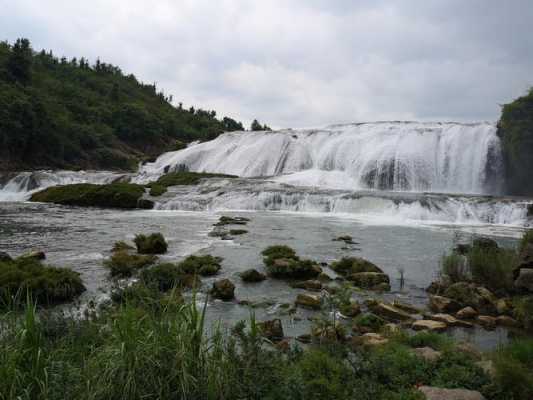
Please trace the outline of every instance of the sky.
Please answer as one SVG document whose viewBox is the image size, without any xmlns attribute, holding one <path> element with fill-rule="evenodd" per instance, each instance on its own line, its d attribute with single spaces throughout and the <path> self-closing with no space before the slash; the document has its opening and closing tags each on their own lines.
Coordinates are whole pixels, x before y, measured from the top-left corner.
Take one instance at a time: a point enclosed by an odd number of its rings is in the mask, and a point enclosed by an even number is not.
<svg viewBox="0 0 533 400">
<path fill-rule="evenodd" d="M 0 0 L 0 39 L 12 42 L 19 37 L 28 37 L 35 49 L 52 49 L 57 56 L 97 58 L 120 67 L 126 73 L 132 73 L 146 83 L 154 83 L 167 94 L 172 94 L 175 103 L 216 110 L 218 116 L 227 115 L 247 123 L 255 118 L 274 127 L 317 127 L 335 123 L 359 122 L 380 120 L 465 121 L 498 120 L 501 106 L 526 92 L 533 84 L 533 1 L 529 0 L 257 0 L 91 0 Z"/>
</svg>

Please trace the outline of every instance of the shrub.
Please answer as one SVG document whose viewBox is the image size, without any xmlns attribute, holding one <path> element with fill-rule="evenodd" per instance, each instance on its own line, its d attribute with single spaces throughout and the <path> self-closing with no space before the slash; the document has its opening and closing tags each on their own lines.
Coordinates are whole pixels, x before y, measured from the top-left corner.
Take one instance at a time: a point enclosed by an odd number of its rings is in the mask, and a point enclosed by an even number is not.
<svg viewBox="0 0 533 400">
<path fill-rule="evenodd" d="M 489 249 L 473 246 L 469 253 L 467 254 L 468 264 L 474 282 L 484 285 L 494 291 L 510 291 L 513 287 L 513 270 L 517 261 L 517 256 L 515 250 L 501 249 Z"/>
<path fill-rule="evenodd" d="M 143 234 L 139 234 L 135 236 L 134 243 L 136 244 L 137 250 L 140 254 L 162 254 L 166 253 L 168 245 L 165 239 L 161 233 L 153 233 L 147 236 Z"/>
<path fill-rule="evenodd" d="M 126 251 L 116 251 L 109 259 L 104 262 L 105 267 L 110 268 L 111 276 L 116 277 L 130 277 L 139 269 L 154 263 L 157 257 L 150 255 L 143 255 L 131 254 Z"/>
<path fill-rule="evenodd" d="M 434 372 L 434 376 L 431 379 L 430 386 L 449 388 L 463 388 L 473 390 L 480 390 L 486 385 L 490 383 L 490 379 L 485 373 L 480 366 L 476 365 L 472 358 L 466 354 L 451 350 L 443 352 L 442 356 L 437 362 Z"/>
<path fill-rule="evenodd" d="M 178 264 L 178 266 L 183 274 L 197 274 L 203 276 L 211 276 L 216 274 L 221 268 L 220 262 L 223 260 L 219 257 L 214 257 L 210 255 L 199 256 L 195 255 L 191 255 Z"/>
<path fill-rule="evenodd" d="M 436 350 L 448 350 L 452 348 L 453 344 L 453 340 L 448 336 L 433 332 L 418 332 L 412 336 L 409 336 L 405 339 L 405 343 L 412 347 L 430 347 Z"/>
<path fill-rule="evenodd" d="M 522 238 L 521 239 L 519 246 L 519 251 L 520 253 L 525 249 L 528 244 L 533 244 L 533 229 L 528 229 L 524 234 Z M 532 212 L 532 216 L 533 214 L 533 203 L 531 206 Z"/>
<path fill-rule="evenodd" d="M 27 293 L 38 305 L 49 305 L 69 301 L 83 293 L 86 289 L 81 280 L 80 274 L 67 268 L 58 268 L 50 266 L 45 266 L 37 260 L 29 258 L 20 258 L 14 260 L 0 263 L 0 297 L 3 306 L 7 306 L 11 304 L 13 300 L 20 300 L 25 302 Z"/>
<path fill-rule="evenodd" d="M 383 271 L 378 267 L 374 264 L 369 261 L 359 257 L 345 257 L 340 260 L 332 263 L 331 268 L 336 272 L 344 276 L 363 272 L 371 272 L 382 273 Z"/>
<path fill-rule="evenodd" d="M 157 197 L 162 195 L 167 192 L 167 188 L 164 186 L 157 184 L 151 184 L 149 194 L 152 196 Z"/>
<path fill-rule="evenodd" d="M 516 298 L 513 303 L 514 307 L 514 314 L 515 316 L 527 330 L 533 330 L 533 296 L 524 296 L 526 297 Z"/>
<path fill-rule="evenodd" d="M 515 341 L 497 351 L 494 357 L 496 392 L 502 398 L 510 398 L 518 400 L 527 400 L 533 398 L 533 339 L 524 339 Z M 506 392 L 507 396 L 502 395 Z"/>
<path fill-rule="evenodd" d="M 183 185 L 195 185 L 199 183 L 201 179 L 208 178 L 237 178 L 236 176 L 223 174 L 213 173 L 195 172 L 183 171 L 181 172 L 175 172 L 164 175 L 159 178 L 156 182 L 157 185 L 164 187 Z"/>
<path fill-rule="evenodd" d="M 360 314 L 354 319 L 354 328 L 357 330 L 366 330 L 372 332 L 377 332 L 385 325 L 386 321 L 380 317 L 372 313 L 366 313 Z"/>
<path fill-rule="evenodd" d="M 441 262 L 441 273 L 449 277 L 452 282 L 453 283 L 470 280 L 470 277 L 468 271 L 468 267 L 465 258 L 453 251 L 451 254 L 443 256 Z"/>
<path fill-rule="evenodd" d="M 135 248 L 123 241 L 119 241 L 115 243 L 112 249 L 112 252 L 123 251 L 127 251 L 132 250 Z"/>
<path fill-rule="evenodd" d="M 84 184 L 78 184 L 50 187 L 36 193 L 31 196 L 30 201 L 55 203 L 57 204 L 90 207 L 103 207 L 133 209 L 138 207 L 138 203 L 144 193 L 144 187 L 140 185 L 125 183 L 115 183 L 106 185 Z"/>
<path fill-rule="evenodd" d="M 159 264 L 142 271 L 140 277 L 142 281 L 148 286 L 153 286 L 157 288 L 161 291 L 167 291 L 179 285 L 183 277 L 183 273 L 178 265 L 170 263 L 165 263 L 163 264 Z"/>
<path fill-rule="evenodd" d="M 295 250 L 285 245 L 275 245 L 269 247 L 262 251 L 262 255 L 266 258 L 271 260 L 283 258 L 292 259 L 298 260 L 299 259 L 296 255 Z"/>
</svg>

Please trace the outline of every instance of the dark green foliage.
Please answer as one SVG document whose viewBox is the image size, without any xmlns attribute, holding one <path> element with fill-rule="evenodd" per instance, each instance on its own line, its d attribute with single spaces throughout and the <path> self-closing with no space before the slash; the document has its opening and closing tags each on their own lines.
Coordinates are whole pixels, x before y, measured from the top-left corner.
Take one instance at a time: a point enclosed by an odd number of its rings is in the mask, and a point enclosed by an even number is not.
<svg viewBox="0 0 533 400">
<path fill-rule="evenodd" d="M 154 263 L 156 259 L 156 257 L 152 255 L 144 255 L 130 254 L 128 251 L 115 251 L 110 258 L 104 262 L 105 267 L 110 268 L 111 276 L 116 277 L 130 277 L 138 270 Z"/>
<path fill-rule="evenodd" d="M 210 255 L 206 255 L 202 256 L 191 255 L 189 256 L 181 262 L 178 265 L 182 273 L 187 274 L 195 274 L 203 276 L 211 276 L 216 274 L 221 268 L 220 262 L 223 260 L 219 257 L 214 257 Z"/>
<path fill-rule="evenodd" d="M 245 217 L 239 217 L 221 216 L 218 221 L 214 226 L 238 225 L 245 225 L 251 220 Z"/>
<path fill-rule="evenodd" d="M 471 277 L 469 273 L 465 258 L 453 251 L 451 254 L 443 256 L 441 262 L 441 273 L 449 277 L 452 283 L 464 281 L 469 280 Z"/>
<path fill-rule="evenodd" d="M 136 245 L 138 253 L 143 254 L 163 254 L 167 252 L 168 245 L 165 239 L 161 233 L 153 233 L 149 235 L 139 234 L 135 236 L 134 241 Z"/>
<path fill-rule="evenodd" d="M 133 247 L 125 242 L 123 241 L 119 241 L 115 243 L 112 249 L 112 252 L 134 250 L 134 247 Z"/>
<path fill-rule="evenodd" d="M 12 46 L 4 42 L 0 43 L 0 169 L 17 170 L 48 167 L 71 169 L 75 168 L 132 170 L 137 166 L 138 161 L 176 148 L 176 140 L 185 143 L 195 140 L 212 140 L 225 131 L 242 130 L 242 125 L 230 118 L 218 120 L 214 111 L 176 107 L 171 104 L 171 96 L 166 96 L 153 85 L 139 82 L 134 75 L 125 75 L 118 67 L 98 61 L 92 66 L 84 59 L 68 61 L 64 59 L 60 60 L 50 52 L 33 52 L 28 39 L 19 39 Z"/>
<path fill-rule="evenodd" d="M 255 118 L 251 124 L 250 130 L 253 131 L 269 131 L 272 129 L 266 125 L 261 125 L 256 118 Z"/>
<path fill-rule="evenodd" d="M 531 295 L 529 296 L 520 297 L 514 299 L 513 303 L 514 307 L 514 315 L 528 331 L 533 331 L 533 296 Z"/>
<path fill-rule="evenodd" d="M 357 273 L 366 272 L 373 272 L 382 273 L 383 271 L 378 267 L 374 264 L 369 261 L 359 257 L 345 257 L 338 261 L 332 263 L 331 268 L 336 272 L 342 275 L 349 275 Z"/>
<path fill-rule="evenodd" d="M 528 229 L 524 234 L 520 242 L 519 247 L 519 253 L 521 253 L 529 244 L 533 244 L 533 229 Z"/>
<path fill-rule="evenodd" d="M 433 349 L 442 351 L 443 350 L 450 350 L 453 345 L 453 340 L 448 336 L 433 332 L 426 332 L 422 331 L 424 332 L 419 332 L 411 336 L 409 336 L 405 339 L 405 343 L 414 348 L 421 347 L 430 347 Z"/>
<path fill-rule="evenodd" d="M 372 313 L 365 313 L 357 316 L 354 320 L 354 326 L 358 331 L 379 332 L 381 328 L 385 325 L 386 321 L 380 317 Z"/>
<path fill-rule="evenodd" d="M 230 175 L 211 173 L 192 172 L 186 171 L 181 172 L 176 172 L 167 174 L 160 177 L 152 186 L 156 185 L 164 187 L 174 186 L 181 185 L 195 185 L 199 183 L 201 179 L 208 178 L 236 178 L 236 176 Z"/>
<path fill-rule="evenodd" d="M 230 235 L 242 235 L 248 233 L 248 231 L 243 229 L 232 229 L 229 231 Z"/>
<path fill-rule="evenodd" d="M 531 171 L 533 171 L 533 89 L 530 89 L 527 95 L 519 98 L 510 103 L 503 106 L 502 113 L 498 126 L 498 134 L 502 140 L 503 150 L 506 167 L 506 183 L 509 194 L 520 195 L 533 195 L 533 181 L 531 178 Z"/>
<path fill-rule="evenodd" d="M 144 193 L 144 187 L 140 185 L 125 183 L 115 183 L 106 185 L 84 184 L 78 184 L 50 187 L 32 195 L 30 200 L 37 202 L 49 202 L 58 204 L 91 207 L 103 207 L 133 209 L 138 207 L 139 201 Z"/>
<path fill-rule="evenodd" d="M 142 282 L 143 282 L 148 286 L 153 286 L 162 291 L 167 291 L 181 284 L 183 276 L 183 272 L 178 265 L 170 263 L 165 263 L 156 265 L 150 268 L 144 269 L 141 273 L 140 277 Z"/>
<path fill-rule="evenodd" d="M 151 184 L 149 194 L 152 196 L 157 197 L 167 192 L 167 188 L 165 186 L 157 184 Z"/>
<path fill-rule="evenodd" d="M 524 339 L 515 341 L 498 351 L 494 357 L 494 363 L 496 371 L 496 382 L 494 390 L 495 393 L 494 398 L 501 398 L 517 400 L 528 400 L 533 398 L 533 339 Z"/>
<path fill-rule="evenodd" d="M 282 279 L 309 279 L 317 277 L 322 271 L 315 261 L 309 260 L 303 260 L 298 257 L 293 249 L 284 245 L 275 245 L 267 248 L 261 253 L 264 257 L 263 260 L 268 272 L 272 277 Z"/>
<path fill-rule="evenodd" d="M 47 305 L 65 302 L 72 300 L 86 290 L 78 273 L 67 268 L 57 268 L 49 266 L 44 266 L 40 261 L 26 257 L 4 262 L 0 262 L 0 306 L 6 306 L 11 304 L 13 300 L 25 301 L 27 293 L 33 301 L 40 305 Z"/>
<path fill-rule="evenodd" d="M 275 245 L 269 247 L 262 251 L 262 255 L 266 258 L 271 259 L 281 259 L 279 258 L 293 259 L 297 260 L 298 258 L 296 254 L 295 250 L 285 245 Z"/>
</svg>

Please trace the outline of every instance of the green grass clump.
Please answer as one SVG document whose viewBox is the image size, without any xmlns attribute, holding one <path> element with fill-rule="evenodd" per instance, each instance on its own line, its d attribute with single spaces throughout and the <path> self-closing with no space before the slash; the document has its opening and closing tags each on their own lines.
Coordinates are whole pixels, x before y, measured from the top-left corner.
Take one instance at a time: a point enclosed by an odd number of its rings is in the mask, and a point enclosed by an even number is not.
<svg viewBox="0 0 533 400">
<path fill-rule="evenodd" d="M 441 260 L 441 273 L 449 277 L 452 283 L 470 280 L 470 276 L 465 258 L 455 252 L 450 253 L 452 254 L 444 255 Z"/>
<path fill-rule="evenodd" d="M 75 206 L 132 209 L 137 208 L 140 200 L 144 193 L 144 187 L 136 184 L 122 183 L 115 183 L 106 185 L 84 184 L 69 185 L 49 187 L 32 195 L 29 201 L 52 203 Z"/>
<path fill-rule="evenodd" d="M 291 259 L 295 259 L 295 260 L 299 259 L 296 254 L 295 250 L 285 245 L 273 245 L 275 246 L 270 246 L 264 250 L 260 253 L 266 258 L 273 260 L 282 258 Z"/>
<path fill-rule="evenodd" d="M 526 248 L 529 244 L 533 244 L 533 229 L 530 229 L 526 231 L 521 239 L 519 246 L 519 251 L 520 253 L 526 249 Z M 532 216 L 533 214 L 533 203 L 531 206 L 532 212 Z"/>
<path fill-rule="evenodd" d="M 111 276 L 116 277 L 121 277 L 123 278 L 130 277 L 138 270 L 154 263 L 156 259 L 156 257 L 152 255 L 144 255 L 132 254 L 126 251 L 118 251 L 113 253 L 111 257 L 103 263 L 105 266 L 110 269 Z"/>
<path fill-rule="evenodd" d="M 134 243 L 136 244 L 137 250 L 140 254 L 163 254 L 167 252 L 168 245 L 165 239 L 161 233 L 153 233 L 149 235 L 140 234 L 136 235 L 134 239 Z"/>
<path fill-rule="evenodd" d="M 159 264 L 147 269 L 143 270 L 140 275 L 141 281 L 145 283 L 148 286 L 153 286 L 162 291 L 167 291 L 177 286 L 181 285 L 183 278 L 183 273 L 181 269 L 178 265 L 170 263 L 162 263 L 164 264 Z"/>
<path fill-rule="evenodd" d="M 426 332 L 422 331 L 424 332 L 419 332 L 411 336 L 407 336 L 405 339 L 406 344 L 412 347 L 430 347 L 436 350 L 450 350 L 453 346 L 453 340 L 448 336 L 433 332 Z"/>
<path fill-rule="evenodd" d="M 177 172 L 169 173 L 160 177 L 154 184 L 164 187 L 183 185 L 195 185 L 199 183 L 201 179 L 208 178 L 236 178 L 236 176 L 223 174 L 214 173 L 196 172 L 183 171 L 181 172 Z"/>
<path fill-rule="evenodd" d="M 149 194 L 152 196 L 157 197 L 162 195 L 167 192 L 167 188 L 164 186 L 159 184 L 155 184 L 155 183 L 150 185 L 150 189 Z"/>
<path fill-rule="evenodd" d="M 383 271 L 378 267 L 374 264 L 369 261 L 359 257 L 345 257 L 340 260 L 332 263 L 331 268 L 336 272 L 344 276 L 364 272 L 373 272 L 382 273 Z"/>
<path fill-rule="evenodd" d="M 386 321 L 380 317 L 372 313 L 366 313 L 360 314 L 354 319 L 354 329 L 361 331 L 375 332 L 379 332 L 381 328 L 385 325 Z"/>
<path fill-rule="evenodd" d="M 494 398 L 507 398 L 515 400 L 528 400 L 533 398 L 533 339 L 529 338 L 515 341 L 500 349 L 496 352 L 493 359 L 496 373 L 495 372 Z"/>
<path fill-rule="evenodd" d="M 471 273 L 473 281 L 479 284 L 484 285 L 495 292 L 502 291 L 507 292 L 513 290 L 513 271 L 517 262 L 517 255 L 514 250 L 504 249 L 484 249 L 473 246 L 467 255 L 467 260 Z"/>
<path fill-rule="evenodd" d="M 177 265 L 183 274 L 188 274 L 204 276 L 211 276 L 217 274 L 221 268 L 221 264 L 222 259 L 219 257 L 214 257 L 210 255 L 196 256 L 198 255 L 190 255 Z"/>
<path fill-rule="evenodd" d="M 134 250 L 134 247 L 123 241 L 118 241 L 117 243 L 116 241 L 112 249 L 112 252 Z"/>
<path fill-rule="evenodd" d="M 4 262 L 0 262 L 0 305 L 5 307 L 20 300 L 25 301 L 27 293 L 38 305 L 50 305 L 70 301 L 77 297 L 86 290 L 80 277 L 80 274 L 67 268 L 59 268 L 43 265 L 40 261 L 30 258 L 20 258 L 13 260 Z"/>
</svg>

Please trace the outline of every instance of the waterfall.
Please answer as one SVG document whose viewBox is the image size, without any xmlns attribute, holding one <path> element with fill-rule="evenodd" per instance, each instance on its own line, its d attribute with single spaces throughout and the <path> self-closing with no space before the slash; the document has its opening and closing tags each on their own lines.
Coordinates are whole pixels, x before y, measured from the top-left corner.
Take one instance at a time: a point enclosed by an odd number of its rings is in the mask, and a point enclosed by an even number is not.
<svg viewBox="0 0 533 400">
<path fill-rule="evenodd" d="M 496 133 L 496 125 L 489 123 L 461 124 L 455 123 L 382 122 L 344 125 L 335 125 L 316 130 L 286 130 L 270 132 L 236 132 L 223 134 L 213 141 L 197 144 L 180 151 L 167 153 L 141 168 L 138 181 L 147 180 L 186 165 L 190 170 L 232 174 L 244 177 L 274 177 L 279 182 L 302 186 L 352 190 L 382 190 L 478 194 L 499 193 L 502 176 L 500 143 Z"/>
</svg>

